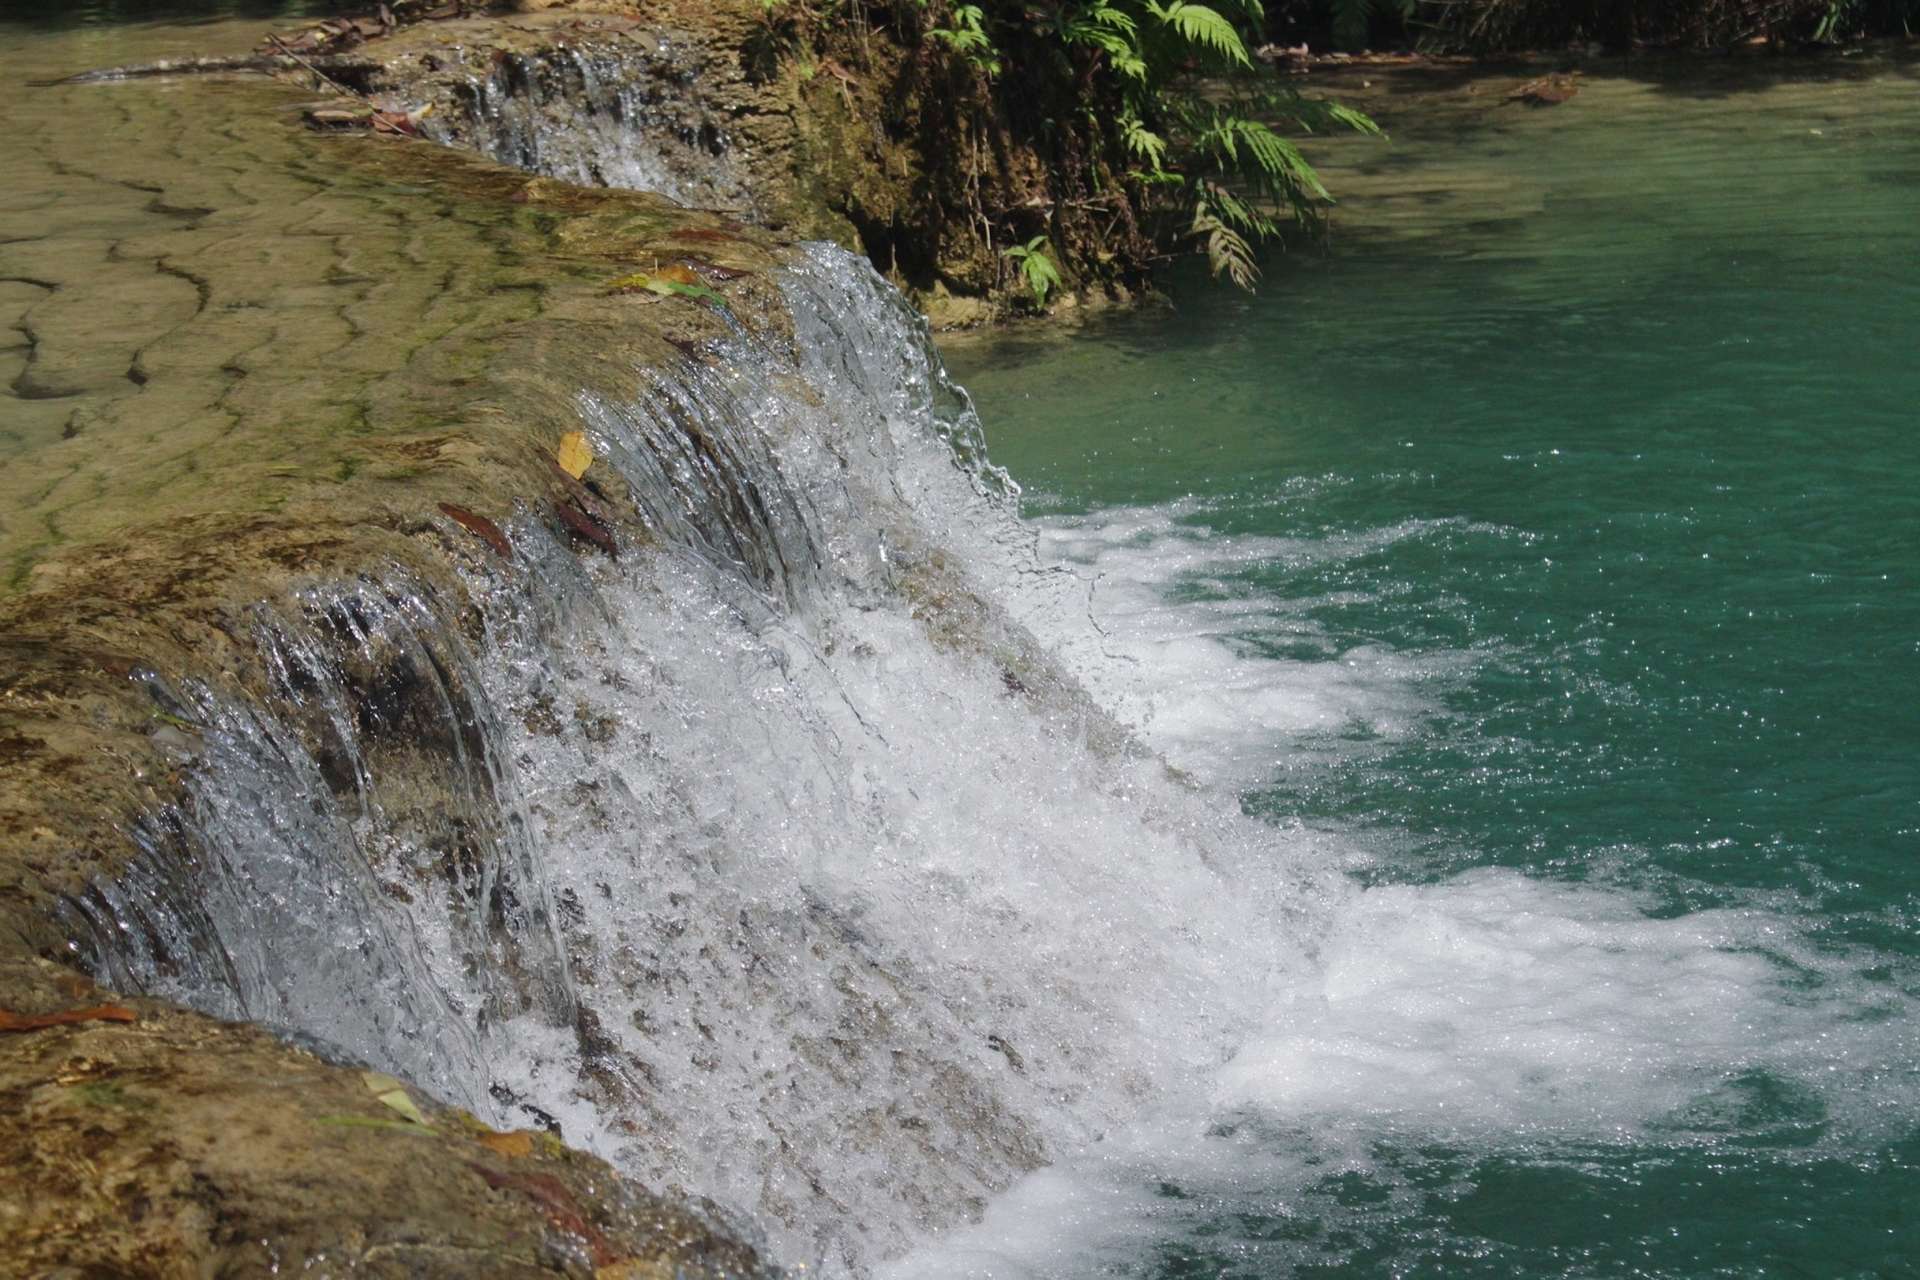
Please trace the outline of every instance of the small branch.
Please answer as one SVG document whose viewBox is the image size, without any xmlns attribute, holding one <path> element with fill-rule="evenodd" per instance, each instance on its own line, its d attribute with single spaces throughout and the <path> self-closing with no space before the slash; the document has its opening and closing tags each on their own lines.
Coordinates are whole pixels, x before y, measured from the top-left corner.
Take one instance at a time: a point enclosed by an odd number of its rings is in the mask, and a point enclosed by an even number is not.
<svg viewBox="0 0 1920 1280">
<path fill-rule="evenodd" d="M 304 68 L 338 86 L 338 82 L 321 70 L 371 72 L 379 69 L 379 63 L 363 58 L 321 57 L 317 63 L 292 55 L 250 55 L 235 57 L 172 59 L 91 70 L 58 79 L 29 81 L 34 88 L 170 76 L 243 72 L 270 73 Z"/>
<path fill-rule="evenodd" d="M 358 97 L 362 96 L 325 73 L 304 57 L 294 52 L 278 34 L 270 34 L 266 41 L 283 56 L 288 57 L 310 72 L 323 84 L 346 96 Z"/>
</svg>

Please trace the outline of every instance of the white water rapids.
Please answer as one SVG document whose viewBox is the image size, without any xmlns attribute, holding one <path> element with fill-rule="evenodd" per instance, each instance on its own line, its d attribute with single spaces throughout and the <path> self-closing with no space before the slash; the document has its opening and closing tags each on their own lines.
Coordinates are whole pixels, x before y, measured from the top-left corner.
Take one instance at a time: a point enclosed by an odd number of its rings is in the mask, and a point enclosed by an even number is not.
<svg viewBox="0 0 1920 1280">
<path fill-rule="evenodd" d="M 1363 888 L 1347 873 L 1368 857 L 1348 836 L 1243 817 L 1232 789 L 1327 716 L 1404 726 L 1446 665 L 1411 670 L 1385 653 L 1347 664 L 1284 663 L 1239 653 L 1217 638 L 1217 606 L 1165 603 L 1178 575 L 1247 556 L 1341 552 L 1205 539 L 1150 511 L 1040 529 L 1021 523 L 963 395 L 947 383 L 916 316 L 861 263 L 815 247 L 787 275 L 795 351 L 739 340 L 633 388 L 583 390 L 578 408 L 599 454 L 642 492 L 659 551 L 583 562 L 526 519 L 510 528 L 521 561 L 510 585 L 475 582 L 484 615 L 459 626 L 402 580 L 315 589 L 301 610 L 260 611 L 257 634 L 285 686 L 273 705 L 236 707 L 190 687 L 167 692 L 209 725 L 193 809 L 146 833 L 191 848 L 202 872 L 195 890 L 134 882 L 104 895 L 114 921 L 91 945 L 119 980 L 319 1037 L 509 1126 L 545 1121 L 649 1183 L 707 1197 L 765 1231 L 781 1260 L 829 1275 L 1044 1277 L 1118 1273 L 1169 1206 L 1152 1188 L 1164 1180 L 1284 1198 L 1309 1167 L 1365 1166 L 1371 1141 L 1410 1133 L 1481 1145 L 1625 1138 L 1767 1071 L 1816 1096 L 1840 1126 L 1862 1130 L 1896 1106 L 1871 1064 L 1914 1060 L 1911 1020 L 1759 908 L 1656 920 L 1631 895 L 1483 871 L 1437 885 Z"/>
</svg>

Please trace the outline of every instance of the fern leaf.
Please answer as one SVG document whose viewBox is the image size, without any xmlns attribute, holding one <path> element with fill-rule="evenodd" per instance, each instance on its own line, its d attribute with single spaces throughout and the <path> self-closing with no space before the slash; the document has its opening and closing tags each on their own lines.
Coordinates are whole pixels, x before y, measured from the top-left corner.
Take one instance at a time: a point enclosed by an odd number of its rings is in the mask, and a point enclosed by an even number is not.
<svg viewBox="0 0 1920 1280">
<path fill-rule="evenodd" d="M 1217 280 L 1223 273 L 1238 287 L 1248 292 L 1253 292 L 1260 273 L 1254 259 L 1252 247 L 1246 239 L 1214 215 L 1204 198 L 1195 202 L 1191 234 L 1200 241 L 1209 261 L 1210 271 Z"/>
<path fill-rule="evenodd" d="M 1123 121 L 1124 140 L 1129 152 L 1150 164 L 1155 171 L 1163 168 L 1168 143 L 1161 136 L 1145 127 L 1137 117 L 1129 117 Z"/>
<path fill-rule="evenodd" d="M 1242 67 L 1251 67 L 1252 63 L 1241 37 L 1228 19 L 1211 7 L 1182 0 L 1171 0 L 1163 5 L 1153 0 L 1148 0 L 1149 12 L 1191 44 L 1213 52 Z"/>
<path fill-rule="evenodd" d="M 1267 179 L 1279 185 L 1301 189 L 1319 199 L 1330 199 L 1330 195 L 1311 166 L 1295 146 L 1258 121 L 1236 119 L 1231 122 L 1233 131 L 1244 143 L 1247 151 Z"/>
</svg>

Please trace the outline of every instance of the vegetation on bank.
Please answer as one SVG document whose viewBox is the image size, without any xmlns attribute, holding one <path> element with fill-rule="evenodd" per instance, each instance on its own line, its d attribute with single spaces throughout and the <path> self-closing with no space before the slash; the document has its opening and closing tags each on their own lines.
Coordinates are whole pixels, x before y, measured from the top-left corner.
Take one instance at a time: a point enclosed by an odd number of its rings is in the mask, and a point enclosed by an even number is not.
<svg viewBox="0 0 1920 1280">
<path fill-rule="evenodd" d="M 1137 289 L 1155 264 L 1183 251 L 1203 254 L 1215 276 L 1251 290 L 1258 278 L 1257 251 L 1290 232 L 1314 235 L 1332 198 L 1296 145 L 1301 134 L 1376 128 L 1362 113 L 1303 95 L 1261 62 L 1287 50 L 1373 47 L 1461 52 L 1556 48 L 1723 47 L 1760 38 L 1786 45 L 1906 31 L 1920 16 L 1918 0 L 1183 0 L 756 0 L 761 12 L 760 60 L 851 80 L 881 74 L 886 133 L 916 148 L 922 165 L 911 217 L 861 229 L 869 255 L 922 297 L 945 284 L 1044 306 L 1065 289 Z"/>
<path fill-rule="evenodd" d="M 1303 131 L 1378 131 L 1365 115 L 1291 90 L 1256 61 L 1266 18 L 1261 0 L 1073 0 L 1040 6 L 1008 0 L 763 0 L 762 52 L 769 64 L 791 58 L 849 76 L 842 63 L 871 63 L 876 40 L 904 51 L 893 131 L 936 141 L 934 241 L 964 236 L 997 263 L 998 274 L 1037 307 L 1068 285 L 1138 286 L 1155 260 L 1187 249 L 1204 255 L 1214 275 L 1251 290 L 1259 276 L 1256 251 L 1287 228 L 1317 231 L 1329 194 L 1294 140 Z"/>
<path fill-rule="evenodd" d="M 736 48 L 750 87 L 722 104 L 755 155 L 776 157 L 752 170 L 771 224 L 795 235 L 826 235 L 857 246 L 943 323 L 972 324 L 1009 304 L 1043 310 L 1067 295 L 1124 297 L 1148 285 L 1155 266 L 1178 254 L 1199 253 L 1217 278 L 1252 289 L 1262 246 L 1319 232 L 1332 198 L 1298 146 L 1307 133 L 1378 131 L 1363 114 L 1298 93 L 1294 80 L 1264 65 L 1339 47 L 1489 53 L 1520 49 L 1722 48 L 1759 39 L 1780 47 L 1903 32 L 1920 16 L 1920 0 L 711 0 L 389 0 L 370 16 L 330 24 L 368 37 L 425 18 L 554 7 L 627 11 L 716 35 Z M 86 0 L 101 12 L 175 6 L 227 10 L 275 0 Z M 300 11 L 367 10 L 365 0 L 276 0 Z M 768 119 L 793 122 L 785 133 L 752 125 Z"/>
</svg>

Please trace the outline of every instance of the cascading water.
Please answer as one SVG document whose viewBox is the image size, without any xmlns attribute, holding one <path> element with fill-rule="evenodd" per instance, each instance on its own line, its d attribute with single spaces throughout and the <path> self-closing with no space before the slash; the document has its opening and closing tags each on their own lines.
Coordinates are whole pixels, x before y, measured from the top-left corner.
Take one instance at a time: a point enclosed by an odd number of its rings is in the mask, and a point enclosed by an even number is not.
<svg viewBox="0 0 1920 1280">
<path fill-rule="evenodd" d="M 528 520 L 511 530 L 521 563 L 513 586 L 472 583 L 482 608 L 466 618 L 399 577 L 335 587 L 255 617 L 254 640 L 275 687 L 253 704 L 153 679 L 191 768 L 191 803 L 144 826 L 152 871 L 74 905 L 76 933 L 115 982 L 295 1030 L 416 1080 L 502 1124 L 541 1118 L 649 1180 L 705 1194 L 769 1223 L 785 1256 L 855 1271 L 973 1213 L 1022 1173 L 1113 1125 L 1182 1075 L 1218 1064 L 1256 1004 L 1239 940 L 1265 928 L 1262 903 L 1225 890 L 1224 869 L 1247 852 L 1242 825 L 1124 740 L 970 580 L 968 559 L 1018 539 L 963 397 L 943 379 L 916 316 L 864 266 L 821 248 L 788 273 L 795 352 L 740 338 L 620 396 L 583 391 L 578 408 L 602 455 L 635 489 L 659 550 L 587 567 Z"/>
<path fill-rule="evenodd" d="M 755 201 L 736 165 L 724 120 L 703 108 L 689 88 L 698 74 L 687 49 L 664 35 L 612 46 L 559 44 L 530 53 L 502 53 L 491 65 L 456 85 L 452 101 L 423 120 L 423 130 L 438 141 L 475 150 L 509 165 L 579 184 L 653 191 L 688 205 L 751 211 Z"/>
<path fill-rule="evenodd" d="M 1842 1075 L 1868 1114 L 1883 1096 L 1832 1046 L 1835 1027 L 1872 1021 L 1897 1056 L 1911 1021 L 1847 981 L 1847 959 L 1800 947 L 1757 912 L 1651 919 L 1632 898 L 1486 871 L 1428 888 L 1361 889 L 1344 874 L 1355 853 L 1334 837 L 1258 821 L 1138 745 L 1082 688 L 1121 708 L 1166 707 L 1151 656 L 1170 642 L 1204 653 L 1205 635 L 1168 636 L 1163 612 L 1088 593 L 1089 574 L 1046 563 L 916 317 L 871 271 L 837 250 L 811 248 L 786 272 L 792 349 L 742 335 L 628 388 L 583 388 L 577 407 L 599 455 L 632 486 L 656 544 L 615 562 L 578 559 L 531 520 L 514 522 L 515 572 L 470 583 L 479 607 L 464 617 L 399 577 L 330 588 L 256 618 L 255 640 L 278 684 L 256 705 L 156 682 L 192 759 L 192 804 L 143 828 L 154 871 L 76 905 L 76 930 L 114 980 L 295 1029 L 414 1079 L 502 1124 L 542 1120 L 651 1183 L 705 1196 L 764 1225 L 779 1257 L 837 1274 L 1089 1274 L 1124 1257 L 1140 1225 L 1179 1216 L 1187 1199 L 1153 1187 L 1200 1188 L 1209 1206 L 1366 1164 L 1380 1135 L 1562 1133 L 1587 1141 L 1673 1113 L 1762 1070 L 1811 1090 Z M 1097 570 L 1140 540 L 1055 527 L 1047 545 Z M 1185 566 L 1274 550 L 1223 544 L 1183 550 Z M 1276 663 L 1260 697 L 1284 702 L 1289 671 Z M 1537 1011 L 1582 1003 L 1584 1031 Z M 1193 756 L 1199 774 L 1232 781 L 1230 766 Z"/>
</svg>

